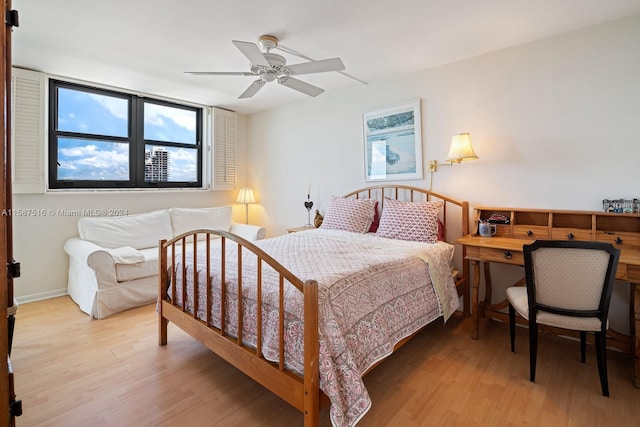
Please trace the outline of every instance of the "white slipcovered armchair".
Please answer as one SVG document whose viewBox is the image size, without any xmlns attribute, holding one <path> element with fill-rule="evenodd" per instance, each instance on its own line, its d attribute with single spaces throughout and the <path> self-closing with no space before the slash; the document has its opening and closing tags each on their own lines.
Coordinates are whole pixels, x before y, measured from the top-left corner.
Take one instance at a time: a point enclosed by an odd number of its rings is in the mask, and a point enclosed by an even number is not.
<svg viewBox="0 0 640 427">
<path fill-rule="evenodd" d="M 68 293 L 84 312 L 98 319 L 131 308 L 155 302 L 157 298 L 158 255 L 158 242 L 162 239 L 169 239 L 190 230 L 203 228 L 229 231 L 251 241 L 259 240 L 265 237 L 266 229 L 257 226 L 233 223 L 231 206 L 212 208 L 174 208 L 120 217 L 91 217 L 81 218 L 78 223 L 79 236 L 69 239 L 63 246 L 69 257 Z"/>
</svg>

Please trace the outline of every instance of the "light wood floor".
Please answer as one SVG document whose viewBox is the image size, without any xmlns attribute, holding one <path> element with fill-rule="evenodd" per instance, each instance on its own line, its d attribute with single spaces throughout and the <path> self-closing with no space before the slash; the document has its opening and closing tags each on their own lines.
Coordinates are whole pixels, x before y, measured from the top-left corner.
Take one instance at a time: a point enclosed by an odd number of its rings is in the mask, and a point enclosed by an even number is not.
<svg viewBox="0 0 640 427">
<path fill-rule="evenodd" d="M 174 326 L 170 325 L 168 347 L 157 347 L 155 306 L 151 305 L 127 311 L 102 320 L 90 320 L 67 296 L 45 301 L 21 305 L 18 310 L 12 357 L 18 398 L 23 402 L 23 415 L 17 419 L 17 426 L 291 426 L 302 424 L 302 415 L 222 360 Z M 366 377 L 365 381 L 373 402 L 372 408 L 358 426 L 435 426 L 442 425 L 521 426 L 640 426 L 640 390 L 632 386 L 632 361 L 630 356 L 610 351 L 608 355 L 611 398 L 601 396 L 593 348 L 588 348 L 586 365 L 579 364 L 579 343 L 541 334 L 536 384 L 528 382 L 528 349 L 526 330 L 518 328 L 516 355 L 509 351 L 508 328 L 499 322 L 487 322 L 482 327 L 480 341 L 474 341 L 469 338 L 470 319 L 454 318 L 445 325 L 438 321 L 428 327 Z M 321 415 L 321 425 L 330 426 L 327 407 Z"/>
</svg>

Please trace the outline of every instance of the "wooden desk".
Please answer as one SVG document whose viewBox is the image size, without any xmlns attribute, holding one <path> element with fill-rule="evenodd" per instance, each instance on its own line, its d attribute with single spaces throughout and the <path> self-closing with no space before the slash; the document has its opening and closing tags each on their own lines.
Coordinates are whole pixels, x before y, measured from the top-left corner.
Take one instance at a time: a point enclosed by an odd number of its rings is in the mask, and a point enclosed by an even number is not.
<svg viewBox="0 0 640 427">
<path fill-rule="evenodd" d="M 524 266 L 523 245 L 530 243 L 537 239 L 567 239 L 607 241 L 622 249 L 616 277 L 619 280 L 631 283 L 630 337 L 609 329 L 607 345 L 634 355 L 634 385 L 640 388 L 640 214 L 627 214 L 579 211 L 553 211 L 528 209 L 486 208 L 476 208 L 476 220 L 485 220 L 493 213 L 500 213 L 510 219 L 509 224 L 497 224 L 497 232 L 495 237 L 481 237 L 475 233 L 467 235 L 455 241 L 466 248 L 466 259 L 470 261 L 473 274 L 473 280 L 471 292 L 471 304 L 473 320 L 471 335 L 473 339 L 479 339 L 479 324 L 481 318 L 495 318 L 507 322 L 509 317 L 505 310 L 508 305 L 506 299 L 496 304 L 491 304 L 492 288 L 490 269 L 490 264 L 495 263 Z M 479 301 L 480 267 L 483 263 L 485 280 L 485 297 L 483 301 Z M 524 277 L 515 284 L 524 285 Z M 553 333 L 559 329 L 545 328 Z M 518 319 L 523 324 L 527 324 L 522 319 Z"/>
</svg>

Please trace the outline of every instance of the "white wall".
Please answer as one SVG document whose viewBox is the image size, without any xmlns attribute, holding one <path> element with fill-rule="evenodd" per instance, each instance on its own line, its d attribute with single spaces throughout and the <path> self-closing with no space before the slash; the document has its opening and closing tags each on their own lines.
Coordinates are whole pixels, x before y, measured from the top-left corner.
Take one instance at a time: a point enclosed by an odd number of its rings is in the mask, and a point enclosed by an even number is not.
<svg viewBox="0 0 640 427">
<path fill-rule="evenodd" d="M 307 215 L 303 205 L 310 182 L 312 186 L 312 199 L 323 212 L 331 195 L 339 195 L 364 186 L 362 111 L 416 98 L 421 98 L 424 161 L 446 157 L 452 134 L 470 132 L 479 160 L 439 169 L 434 176 L 433 190 L 469 202 L 473 205 L 586 210 L 600 210 L 602 198 L 639 198 L 640 120 L 640 14 L 630 18 L 445 65 L 368 86 L 361 85 L 258 114 L 249 117 L 249 160 L 248 183 L 256 189 L 260 204 L 253 207 L 254 221 L 266 226 L 270 235 L 283 233 L 286 228 L 306 224 Z M 497 284 L 505 286 L 523 274 L 519 268 L 497 268 Z M 614 300 L 625 300 L 627 286 L 617 286 Z M 427 174 L 425 179 L 407 184 L 429 187 Z M 625 307 L 614 310 L 626 317 Z"/>
<path fill-rule="evenodd" d="M 68 257 L 62 248 L 66 240 L 78 235 L 77 226 L 78 217 L 70 216 L 62 211 L 98 209 L 121 209 L 131 214 L 173 207 L 203 207 L 233 205 L 233 213 L 235 222 L 244 222 L 244 205 L 236 204 L 237 191 L 136 191 L 68 192 L 60 192 L 44 194 L 13 194 L 13 208 L 17 210 L 24 209 L 34 209 L 45 212 L 45 216 L 13 216 L 14 258 L 21 263 L 21 277 L 14 281 L 15 294 L 20 302 L 29 301 L 66 294 L 67 282 Z M 238 114 L 238 136 L 237 158 L 238 188 L 245 185 L 247 169 L 247 116 Z"/>
</svg>

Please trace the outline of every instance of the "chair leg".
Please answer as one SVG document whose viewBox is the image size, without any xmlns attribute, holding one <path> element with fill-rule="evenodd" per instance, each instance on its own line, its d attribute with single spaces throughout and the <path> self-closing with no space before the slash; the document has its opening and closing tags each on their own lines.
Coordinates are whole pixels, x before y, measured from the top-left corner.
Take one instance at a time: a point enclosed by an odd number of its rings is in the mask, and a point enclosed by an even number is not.
<svg viewBox="0 0 640 427">
<path fill-rule="evenodd" d="M 595 332 L 595 342 L 597 362 L 602 391 L 603 396 L 609 397 L 608 379 L 607 368 L 606 343 L 606 332 Z"/>
<path fill-rule="evenodd" d="M 585 364 L 586 360 L 586 332 L 584 331 L 580 331 L 580 336 L 581 356 L 581 363 Z"/>
<path fill-rule="evenodd" d="M 536 368 L 537 354 L 538 332 L 538 326 L 536 322 L 531 322 L 530 320 L 529 324 L 530 358 L 530 381 L 535 383 Z"/>
<path fill-rule="evenodd" d="M 509 320 L 510 336 L 511 352 L 515 352 L 515 310 L 513 306 L 509 302 Z"/>
</svg>

